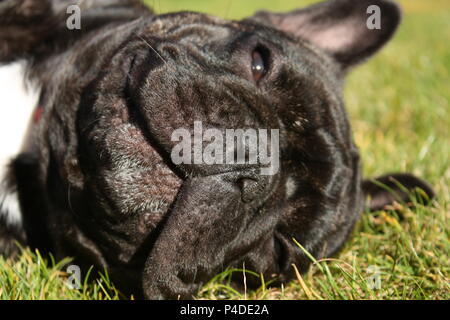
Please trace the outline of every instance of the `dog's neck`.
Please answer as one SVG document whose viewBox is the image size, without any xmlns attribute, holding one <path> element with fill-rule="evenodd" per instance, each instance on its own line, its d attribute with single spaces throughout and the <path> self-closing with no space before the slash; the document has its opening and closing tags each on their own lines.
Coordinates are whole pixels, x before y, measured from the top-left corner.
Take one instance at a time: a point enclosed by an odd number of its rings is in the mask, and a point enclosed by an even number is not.
<svg viewBox="0 0 450 320">
<path fill-rule="evenodd" d="M 0 66 L 0 96 L 2 100 L 2 106 L 0 109 L 0 135 L 1 139 L 0 160 L 0 215 L 3 215 L 7 223 L 16 225 L 21 223 L 21 216 L 17 193 L 12 186 L 9 185 L 6 178 L 8 173 L 8 164 L 18 155 L 21 150 L 30 120 L 37 103 L 39 95 L 39 90 L 33 87 L 25 81 L 25 71 L 26 67 L 24 62 L 17 62 L 8 65 Z"/>
</svg>

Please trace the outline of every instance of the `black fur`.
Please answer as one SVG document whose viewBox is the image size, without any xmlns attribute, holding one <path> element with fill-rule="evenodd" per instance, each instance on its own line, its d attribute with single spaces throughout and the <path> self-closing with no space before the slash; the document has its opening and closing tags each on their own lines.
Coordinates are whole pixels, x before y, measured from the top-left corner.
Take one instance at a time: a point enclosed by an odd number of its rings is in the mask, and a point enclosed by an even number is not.
<svg viewBox="0 0 450 320">
<path fill-rule="evenodd" d="M 333 255 L 341 248 L 362 211 L 365 196 L 372 195 L 374 209 L 382 208 L 394 200 L 382 190 L 362 181 L 358 149 L 354 145 L 341 94 L 343 76 L 348 68 L 368 58 L 389 40 L 400 22 L 400 11 L 392 2 L 380 0 L 334 0 L 287 14 L 260 13 L 244 21 L 226 21 L 203 14 L 187 12 L 156 16 L 135 0 L 107 0 L 87 2 L 94 7 L 83 8 L 82 31 L 70 31 L 65 28 L 65 8 L 73 1 L 57 0 L 8 0 L 0 2 L 0 62 L 28 59 L 30 77 L 42 86 L 40 105 L 44 109 L 42 119 L 31 128 L 26 150 L 13 162 L 28 245 L 59 257 L 74 256 L 82 266 L 106 267 L 122 289 L 146 298 L 190 298 L 201 285 L 228 266 L 247 268 L 284 283 L 293 277 L 293 262 L 306 272 L 310 261 L 293 242 L 294 237 L 317 258 Z M 267 128 L 280 130 L 281 169 L 275 176 L 257 176 L 255 166 L 199 165 L 174 165 L 169 155 L 175 143 L 170 138 L 173 130 L 181 127 L 192 128 L 194 121 L 202 121 L 204 126 L 221 130 L 235 128 Z M 269 71 L 262 80 L 255 82 L 250 69 L 251 55 L 256 47 L 267 53 Z M 368 30 L 365 25 L 366 7 L 372 4 L 380 5 L 383 13 L 382 30 Z M 322 39 L 339 26 L 347 27 L 349 37 L 332 45 Z M 404 175 L 399 179 L 409 190 L 420 186 L 432 197 L 433 191 L 417 178 Z M 157 209 L 151 209 L 155 202 L 162 204 Z"/>
<path fill-rule="evenodd" d="M 376 211 L 384 209 L 386 206 L 395 202 L 404 203 L 411 205 L 411 201 L 416 200 L 426 205 L 436 196 L 432 188 L 428 183 L 408 174 L 390 174 L 371 180 L 364 181 L 362 187 L 364 192 L 368 197 L 368 208 L 372 211 Z"/>
</svg>

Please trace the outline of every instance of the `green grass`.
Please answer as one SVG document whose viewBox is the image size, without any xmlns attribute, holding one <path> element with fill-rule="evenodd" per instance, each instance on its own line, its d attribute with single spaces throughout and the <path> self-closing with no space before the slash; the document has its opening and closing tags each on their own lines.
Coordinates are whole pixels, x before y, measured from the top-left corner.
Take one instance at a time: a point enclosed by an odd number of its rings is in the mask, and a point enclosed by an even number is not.
<svg viewBox="0 0 450 320">
<path fill-rule="evenodd" d="M 108 276 L 101 273 L 94 278 L 90 271 L 84 278 L 80 284 L 81 290 L 75 290 L 68 287 L 69 274 L 65 271 L 70 263 L 71 259 L 67 258 L 57 263 L 53 260 L 43 259 L 38 252 L 32 252 L 28 249 L 24 249 L 20 258 L 16 262 L 6 261 L 0 256 L 0 300 L 16 300 L 20 299 L 35 300 L 116 300 L 124 297 L 119 291 L 115 289 Z"/>
<path fill-rule="evenodd" d="M 345 96 L 357 143 L 361 147 L 365 176 L 374 176 L 393 171 L 411 172 L 430 181 L 438 193 L 438 199 L 432 207 L 418 206 L 413 212 L 399 204 L 391 208 L 401 212 L 402 220 L 392 209 L 372 214 L 364 214 L 353 235 L 340 255 L 334 259 L 316 261 L 309 272 L 281 288 L 269 288 L 262 278 L 259 290 L 240 293 L 234 290 L 229 284 L 231 270 L 217 276 L 200 291 L 198 299 L 450 299 L 450 191 L 450 104 L 450 27 L 450 3 L 446 0 L 404 0 L 405 15 L 403 25 L 394 40 L 374 59 L 354 71 L 348 79 Z M 120 295 L 106 276 L 86 283 L 81 290 L 68 290 L 63 266 L 67 261 L 55 265 L 26 250 L 18 262 L 6 262 L 0 258 L 0 299 L 118 299 Z M 256 9 L 288 10 L 314 1 L 289 0 L 273 2 L 273 0 L 251 1 L 203 0 L 149 0 L 158 13 L 186 9 L 206 12 L 232 19 L 250 15 Z M 371 266 L 380 269 L 381 288 L 373 290 L 369 288 L 367 280 L 372 275 Z M 247 271 L 247 278 L 257 276 Z"/>
</svg>

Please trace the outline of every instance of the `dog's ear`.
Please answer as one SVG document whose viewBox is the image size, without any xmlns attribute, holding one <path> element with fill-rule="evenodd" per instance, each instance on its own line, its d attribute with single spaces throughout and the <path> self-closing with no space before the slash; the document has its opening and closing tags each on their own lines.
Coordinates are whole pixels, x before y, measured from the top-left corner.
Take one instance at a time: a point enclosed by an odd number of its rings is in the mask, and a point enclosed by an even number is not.
<svg viewBox="0 0 450 320">
<path fill-rule="evenodd" d="M 385 0 L 331 0 L 289 13 L 282 13 L 258 12 L 252 19 L 280 30 L 294 35 L 310 42 L 328 53 L 341 63 L 344 69 L 363 61 L 380 49 L 392 36 L 400 23 L 401 17 L 400 9 L 395 3 Z"/>
<path fill-rule="evenodd" d="M 0 62 L 6 63 L 21 59 L 31 59 L 48 55 L 62 49 L 68 44 L 87 34 L 91 31 L 112 22 L 133 20 L 142 16 L 153 14 L 140 0 L 102 0 L 90 1 L 68 0 L 0 0 Z M 79 16 L 79 25 L 72 22 L 76 21 L 75 15 Z"/>
<path fill-rule="evenodd" d="M 392 204 L 396 201 L 400 203 L 407 203 L 415 199 L 424 204 L 428 204 L 435 196 L 435 193 L 430 185 L 422 180 L 410 174 L 393 174 L 380 177 L 376 179 L 364 181 L 362 186 L 364 194 L 368 199 L 368 209 L 371 211 L 383 210 L 387 206 Z"/>
</svg>

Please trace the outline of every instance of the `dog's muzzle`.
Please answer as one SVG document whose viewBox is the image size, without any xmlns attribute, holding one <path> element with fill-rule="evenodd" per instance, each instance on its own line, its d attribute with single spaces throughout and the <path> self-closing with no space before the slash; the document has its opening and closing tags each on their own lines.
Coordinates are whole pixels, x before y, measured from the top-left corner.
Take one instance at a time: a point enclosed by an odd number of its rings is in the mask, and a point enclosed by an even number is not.
<svg viewBox="0 0 450 320">
<path fill-rule="evenodd" d="M 181 188 L 179 195 L 146 262 L 143 280 L 143 291 L 146 298 L 153 299 L 165 299 L 192 298 L 192 294 L 197 290 L 204 280 L 208 279 L 216 273 L 224 270 L 225 267 L 248 251 L 254 246 L 258 239 L 251 239 L 248 235 L 250 223 L 264 206 L 264 202 L 269 198 L 277 184 L 277 176 L 261 176 L 250 170 L 245 171 L 231 172 L 193 178 L 186 180 Z"/>
</svg>

